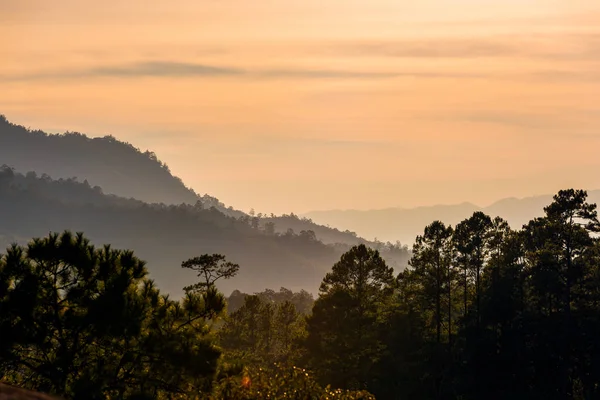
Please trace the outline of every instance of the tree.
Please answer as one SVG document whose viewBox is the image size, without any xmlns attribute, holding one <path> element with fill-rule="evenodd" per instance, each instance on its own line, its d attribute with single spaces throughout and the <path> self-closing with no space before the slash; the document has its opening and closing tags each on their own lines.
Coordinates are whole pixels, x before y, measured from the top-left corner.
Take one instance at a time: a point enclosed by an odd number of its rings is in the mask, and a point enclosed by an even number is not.
<svg viewBox="0 0 600 400">
<path fill-rule="evenodd" d="M 214 254 L 210 255 L 207 254 L 189 259 L 181 264 L 183 268 L 191 269 L 196 272 L 201 281 L 192 285 L 185 287 L 184 291 L 193 293 L 196 292 L 205 293 L 214 287 L 215 282 L 221 278 L 228 279 L 236 275 L 239 270 L 239 265 L 234 263 L 228 262 L 224 256 L 220 254 Z"/>
<path fill-rule="evenodd" d="M 276 361 L 285 363 L 292 362 L 298 359 L 298 341 L 304 337 L 305 329 L 305 320 L 298 311 L 295 305 L 290 301 L 286 300 L 277 307 L 273 325 L 275 336 L 277 341 L 276 346 Z"/>
<path fill-rule="evenodd" d="M 278 306 L 286 302 L 291 302 L 294 306 L 297 312 L 305 315 L 310 314 L 314 303 L 314 299 L 312 294 L 303 289 L 297 292 L 281 287 L 278 293 L 270 288 L 255 294 L 264 302 L 270 302 Z M 244 300 L 248 295 L 237 290 L 234 290 L 228 299 L 228 311 L 230 314 L 242 307 Z"/>
<path fill-rule="evenodd" d="M 270 235 L 275 235 L 275 223 L 270 221 L 264 224 L 264 230 L 265 234 Z"/>
<path fill-rule="evenodd" d="M 363 244 L 351 248 L 333 267 L 331 272 L 326 275 L 320 287 L 320 294 L 313 308 L 313 314 L 308 317 L 307 326 L 308 333 L 307 348 L 311 364 L 317 371 L 322 380 L 330 383 L 337 387 L 352 389 L 362 389 L 366 387 L 372 367 L 380 356 L 381 351 L 379 334 L 382 324 L 382 312 L 391 298 L 395 281 L 392 269 L 388 267 L 377 251 L 368 248 Z"/>
<path fill-rule="evenodd" d="M 424 324 L 423 339 L 432 343 L 425 351 L 424 356 L 428 361 L 427 366 L 431 379 L 432 395 L 436 398 L 440 398 L 442 391 L 442 383 L 447 380 L 450 361 L 450 349 L 452 344 L 454 308 L 452 299 L 454 284 L 454 272 L 452 268 L 453 255 L 452 228 L 446 226 L 440 221 L 435 221 L 424 228 L 424 234 L 418 236 L 413 247 L 413 255 L 408 264 L 414 269 L 405 272 L 402 276 L 402 291 L 412 291 L 411 295 L 415 302 L 414 306 Z M 408 317 L 406 321 L 413 322 Z"/>
<path fill-rule="evenodd" d="M 227 350 L 226 358 L 230 361 L 240 361 L 250 366 L 263 367 L 279 362 L 292 363 L 299 359 L 298 343 L 304 335 L 304 319 L 290 300 L 277 303 L 261 295 L 246 295 L 243 306 L 234 312 L 228 317 L 219 333 L 220 344 Z"/>
<path fill-rule="evenodd" d="M 447 340 L 450 342 L 452 318 L 452 273 L 451 269 L 452 255 L 451 239 L 453 231 L 451 227 L 447 227 L 440 221 L 436 221 L 426 227 L 423 235 L 417 236 L 413 251 L 413 256 L 409 263 L 421 285 L 420 290 L 422 295 L 422 312 L 432 311 L 436 342 L 442 343 L 442 328 L 445 322 L 447 326 Z M 446 310 L 442 311 L 442 304 L 447 304 Z"/>
<path fill-rule="evenodd" d="M 206 320 L 224 311 L 225 301 L 214 294 L 209 299 L 191 291 L 180 301 L 171 300 L 160 292 L 147 277 L 145 266 L 131 251 L 114 250 L 109 245 L 95 249 L 83 235 L 65 232 L 42 239 L 35 239 L 25 247 L 13 245 L 0 260 L 0 330 L 2 337 L 0 348 L 0 375 L 8 382 L 70 398 L 102 399 L 107 398 L 160 398 L 186 394 L 190 398 L 209 391 L 220 354 L 207 333 Z"/>
<path fill-rule="evenodd" d="M 531 279 L 533 300 L 543 314 L 545 323 L 549 323 L 546 329 L 554 331 L 560 338 L 559 342 L 550 346 L 551 350 L 540 348 L 547 356 L 552 356 L 559 365 L 555 376 L 546 376 L 545 379 L 552 379 L 560 384 L 558 392 L 560 397 L 571 398 L 573 395 L 578 357 L 574 350 L 574 344 L 580 341 L 589 343 L 589 339 L 584 335 L 580 335 L 576 329 L 577 323 L 573 313 L 578 313 L 582 304 L 580 300 L 586 296 L 588 288 L 586 284 L 595 266 L 589 262 L 597 261 L 593 255 L 597 240 L 591 236 L 600 230 L 600 224 L 597 216 L 596 205 L 587 203 L 587 193 L 582 190 L 560 190 L 549 206 L 545 207 L 545 216 L 534 220 L 524 227 L 525 246 L 527 251 L 526 258 Z"/>
<path fill-rule="evenodd" d="M 228 352 L 229 357 L 253 364 L 261 364 L 264 359 L 266 349 L 263 346 L 265 342 L 263 339 L 264 335 L 264 328 L 271 329 L 271 324 L 266 321 L 270 316 L 268 312 L 265 318 L 263 311 L 265 311 L 264 304 L 256 294 L 251 296 L 245 296 L 243 306 L 229 316 L 226 321 L 223 327 L 219 332 L 219 339 L 221 344 Z"/>
<path fill-rule="evenodd" d="M 474 213 L 471 217 L 463 221 L 456 226 L 454 239 L 459 261 L 463 269 L 463 289 L 464 293 L 463 300 L 463 304 L 465 315 L 468 309 L 469 295 L 469 283 L 472 281 L 475 287 L 475 321 L 478 326 L 480 318 L 481 278 L 481 274 L 489 255 L 489 241 L 493 226 L 491 218 L 482 212 L 479 211 Z"/>
</svg>

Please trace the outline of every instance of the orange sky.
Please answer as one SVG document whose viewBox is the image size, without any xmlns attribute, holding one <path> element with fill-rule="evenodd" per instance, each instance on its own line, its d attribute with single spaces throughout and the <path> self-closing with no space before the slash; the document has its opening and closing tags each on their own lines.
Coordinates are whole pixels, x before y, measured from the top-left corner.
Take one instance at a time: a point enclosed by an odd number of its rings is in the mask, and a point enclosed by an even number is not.
<svg viewBox="0 0 600 400">
<path fill-rule="evenodd" d="M 229 0 L 152 2 L 148 1 L 0 0 L 0 112 L 13 122 L 53 132 L 75 130 L 95 136 L 112 134 L 141 148 L 154 150 L 184 181 L 200 193 L 208 193 L 239 209 L 274 213 L 333 208 L 373 208 L 471 201 L 484 205 L 502 197 L 549 193 L 566 186 L 600 189 L 600 3 L 596 0 Z"/>
</svg>

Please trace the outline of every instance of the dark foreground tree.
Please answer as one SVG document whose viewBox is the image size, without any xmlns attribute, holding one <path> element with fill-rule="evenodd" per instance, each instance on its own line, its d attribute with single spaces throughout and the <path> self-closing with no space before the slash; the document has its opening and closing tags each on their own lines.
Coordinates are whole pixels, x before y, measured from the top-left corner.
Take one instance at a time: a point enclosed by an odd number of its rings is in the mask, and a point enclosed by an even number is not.
<svg viewBox="0 0 600 400">
<path fill-rule="evenodd" d="M 114 250 L 107 246 L 95 249 L 83 235 L 66 232 L 34 240 L 26 247 L 13 245 L 0 260 L 0 379 L 21 386 L 77 399 L 132 398 L 172 398 L 177 395 L 192 398 L 210 389 L 220 353 L 214 346 L 206 326 L 206 319 L 222 312 L 225 306 L 224 298 L 216 293 L 189 293 L 180 301 L 174 301 L 163 295 L 146 276 L 145 264 L 129 251 Z"/>
<path fill-rule="evenodd" d="M 315 303 L 312 314 L 308 319 L 308 333 L 307 346 L 311 367 L 317 370 L 322 381 L 346 389 L 366 389 L 373 366 L 381 355 L 381 332 L 385 318 L 385 310 L 391 299 L 395 280 L 392 268 L 388 267 L 377 251 L 370 249 L 363 245 L 352 247 L 333 267 L 332 271 L 325 276 L 320 288 L 320 295 Z"/>
</svg>

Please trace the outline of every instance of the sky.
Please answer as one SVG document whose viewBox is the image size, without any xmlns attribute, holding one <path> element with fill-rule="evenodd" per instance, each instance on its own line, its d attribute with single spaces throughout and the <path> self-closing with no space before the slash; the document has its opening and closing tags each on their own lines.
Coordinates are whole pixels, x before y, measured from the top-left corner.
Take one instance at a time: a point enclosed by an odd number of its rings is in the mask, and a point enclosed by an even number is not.
<svg viewBox="0 0 600 400">
<path fill-rule="evenodd" d="M 113 135 L 140 148 L 153 150 L 189 186 L 201 194 L 209 193 L 234 208 L 268 213 L 303 212 L 319 209 L 368 209 L 418 206 L 469 201 L 484 206 L 504 197 L 546 194 L 567 187 L 600 189 L 600 1 L 594 0 L 181 0 L 166 1 L 0 0 L 0 113 L 15 123 L 51 132 L 78 131 L 93 136 Z"/>
</svg>

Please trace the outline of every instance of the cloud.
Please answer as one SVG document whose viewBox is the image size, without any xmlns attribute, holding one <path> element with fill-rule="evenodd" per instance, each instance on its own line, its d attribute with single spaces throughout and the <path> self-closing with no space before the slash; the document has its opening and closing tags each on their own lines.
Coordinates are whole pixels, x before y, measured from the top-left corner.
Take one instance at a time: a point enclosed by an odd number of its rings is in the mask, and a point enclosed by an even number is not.
<svg viewBox="0 0 600 400">
<path fill-rule="evenodd" d="M 485 37 L 435 38 L 416 40 L 399 39 L 401 40 L 364 41 L 345 43 L 331 43 L 322 47 L 322 51 L 331 54 L 356 57 L 362 57 L 366 56 L 375 57 L 436 59 L 444 58 L 453 59 L 468 59 L 498 57 L 507 58 L 519 57 L 558 60 L 586 60 L 595 61 L 600 60 L 600 35 L 596 34 L 558 34 L 531 35 L 527 36 L 517 35 L 497 35 Z"/>
<path fill-rule="evenodd" d="M 3 80 L 44 80 L 67 79 L 94 78 L 106 77 L 121 78 L 146 77 L 175 77 L 208 76 L 237 75 L 244 72 L 238 69 L 209 66 L 200 64 L 176 62 L 153 62 L 144 62 L 121 66 L 104 66 L 85 69 L 66 71 L 46 71 L 28 74 L 3 76 Z"/>
<path fill-rule="evenodd" d="M 403 77 L 452 78 L 467 78 L 482 77 L 481 75 L 443 72 L 403 71 L 393 72 L 363 71 L 316 69 L 270 69 L 248 70 L 232 67 L 223 67 L 184 62 L 156 61 L 150 61 L 118 66 L 104 66 L 68 71 L 46 71 L 27 74 L 5 75 L 0 77 L 4 81 L 60 80 L 95 78 L 132 78 L 155 77 L 213 77 L 236 76 L 259 79 L 284 79 L 288 78 L 311 79 L 381 79 Z"/>
<path fill-rule="evenodd" d="M 554 132 L 569 132 L 569 135 L 578 135 L 585 138 L 589 136 L 586 132 L 594 130 L 600 125 L 600 109 L 548 108 L 543 108 L 536 111 L 498 110 L 485 110 L 465 112 L 455 112 L 450 115 L 429 116 L 428 119 L 443 120 L 455 120 L 468 122 L 490 124 L 508 126 L 515 128 L 521 128 L 531 132 L 534 131 L 540 132 L 545 135 Z M 595 133 L 594 137 L 599 137 Z"/>
<path fill-rule="evenodd" d="M 280 147 L 288 147 L 293 149 L 302 148 L 312 149 L 317 148 L 336 148 L 340 149 L 344 148 L 348 149 L 353 148 L 363 149 L 368 147 L 375 148 L 387 148 L 396 144 L 394 142 L 379 140 L 349 140 L 307 137 L 292 137 L 274 136 L 272 137 L 262 137 L 261 140 L 270 144 Z"/>
<path fill-rule="evenodd" d="M 510 56 L 518 55 L 522 51 L 510 44 L 492 40 L 468 39 L 450 40 L 444 39 L 442 40 L 402 41 L 384 42 L 362 43 L 346 46 L 344 46 L 344 51 L 352 55 L 372 55 L 392 57 L 411 58 L 468 58 Z"/>
<path fill-rule="evenodd" d="M 542 70 L 529 74 L 529 77 L 549 82 L 556 81 L 579 83 L 600 83 L 600 72 L 597 70 Z"/>
<path fill-rule="evenodd" d="M 457 115 L 457 119 L 469 122 L 484 123 L 498 124 L 530 129 L 547 129 L 556 126 L 557 121 L 550 113 L 546 114 L 527 113 L 507 111 L 503 112 L 499 111 L 482 111 L 480 112 L 476 112 Z"/>
<path fill-rule="evenodd" d="M 371 79 L 384 78 L 392 78 L 400 75 L 392 72 L 374 72 L 333 70 L 315 69 L 301 69 L 297 70 L 291 69 L 275 69 L 269 70 L 255 71 L 252 75 L 262 78 L 301 78 L 316 79 L 339 78 Z"/>
</svg>

